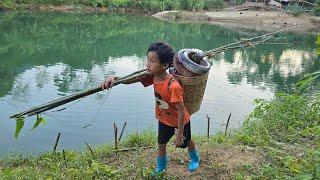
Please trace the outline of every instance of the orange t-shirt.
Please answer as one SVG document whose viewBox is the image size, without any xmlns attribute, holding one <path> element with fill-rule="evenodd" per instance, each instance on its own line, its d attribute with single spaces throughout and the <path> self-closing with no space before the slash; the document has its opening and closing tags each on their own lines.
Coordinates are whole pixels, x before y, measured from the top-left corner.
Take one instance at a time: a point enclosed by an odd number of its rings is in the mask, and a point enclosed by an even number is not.
<svg viewBox="0 0 320 180">
<path fill-rule="evenodd" d="M 176 127 L 178 127 L 178 116 L 179 114 L 176 108 L 175 103 L 179 102 L 183 102 L 183 96 L 184 96 L 182 87 L 181 86 L 177 80 L 172 81 L 168 89 L 169 81 L 174 77 L 170 74 L 168 74 L 164 81 L 155 81 L 153 77 L 154 76 L 147 76 L 146 78 L 142 79 L 141 83 L 146 87 L 152 84 L 154 85 L 154 92 L 156 103 L 155 111 L 156 115 L 156 118 L 161 122 L 169 126 Z M 190 116 L 185 106 L 184 113 L 184 124 L 188 123 L 190 119 Z"/>
</svg>

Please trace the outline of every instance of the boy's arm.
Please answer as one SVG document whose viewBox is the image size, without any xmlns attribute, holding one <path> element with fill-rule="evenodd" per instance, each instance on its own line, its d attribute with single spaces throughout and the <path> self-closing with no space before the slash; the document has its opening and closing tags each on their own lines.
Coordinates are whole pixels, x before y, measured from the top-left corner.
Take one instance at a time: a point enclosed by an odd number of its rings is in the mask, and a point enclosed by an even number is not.
<svg viewBox="0 0 320 180">
<path fill-rule="evenodd" d="M 114 76 L 110 76 L 106 78 L 101 84 L 102 89 L 108 89 L 112 87 L 114 83 L 114 81 L 115 81 L 121 78 L 122 77 Z M 124 84 L 130 84 L 138 82 L 140 82 L 146 77 L 138 77 L 136 78 L 130 79 L 123 82 L 121 83 Z"/>
<path fill-rule="evenodd" d="M 142 77 L 138 77 L 130 79 L 129 79 L 123 82 L 122 84 L 130 84 L 140 82 L 146 77 L 144 76 L 140 76 Z M 116 80 L 122 77 L 115 77 L 118 78 L 114 80 Z"/>
</svg>

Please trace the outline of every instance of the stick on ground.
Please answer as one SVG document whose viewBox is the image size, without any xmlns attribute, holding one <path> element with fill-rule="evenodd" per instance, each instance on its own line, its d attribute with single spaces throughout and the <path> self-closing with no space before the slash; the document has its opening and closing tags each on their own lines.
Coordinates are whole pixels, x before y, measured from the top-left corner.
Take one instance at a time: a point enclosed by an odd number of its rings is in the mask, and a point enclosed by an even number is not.
<svg viewBox="0 0 320 180">
<path fill-rule="evenodd" d="M 208 114 L 206 114 L 207 118 L 208 125 L 207 126 L 207 137 L 209 140 L 210 134 L 210 116 L 209 118 Z"/>
<path fill-rule="evenodd" d="M 119 152 L 128 151 L 140 149 L 147 149 L 156 148 L 156 146 L 149 146 L 145 147 L 137 147 L 127 148 L 115 150 L 112 151 L 114 152 Z"/>
<path fill-rule="evenodd" d="M 119 143 L 121 139 L 124 132 L 124 130 L 126 126 L 127 122 L 125 122 L 123 126 L 118 140 Z"/>
<path fill-rule="evenodd" d="M 229 123 L 231 116 L 231 112 L 230 112 L 227 122 L 225 132 L 225 138 L 227 136 L 227 132 L 229 124 Z"/>
<path fill-rule="evenodd" d="M 57 146 L 60 138 L 61 133 L 59 132 L 55 141 L 54 148 L 53 149 L 53 153 L 57 152 L 56 151 Z"/>
<path fill-rule="evenodd" d="M 63 148 L 62 153 L 63 151 L 63 157 L 65 166 L 67 167 L 66 157 L 65 154 L 65 150 Z"/>
<path fill-rule="evenodd" d="M 87 146 L 87 147 L 91 153 L 94 158 L 96 158 L 96 156 L 94 152 L 88 143 L 85 141 L 85 142 Z"/>
<path fill-rule="evenodd" d="M 114 130 L 114 135 L 115 147 L 116 151 L 118 148 L 118 138 L 117 137 L 118 129 L 116 125 L 116 123 L 113 124 Z"/>
</svg>

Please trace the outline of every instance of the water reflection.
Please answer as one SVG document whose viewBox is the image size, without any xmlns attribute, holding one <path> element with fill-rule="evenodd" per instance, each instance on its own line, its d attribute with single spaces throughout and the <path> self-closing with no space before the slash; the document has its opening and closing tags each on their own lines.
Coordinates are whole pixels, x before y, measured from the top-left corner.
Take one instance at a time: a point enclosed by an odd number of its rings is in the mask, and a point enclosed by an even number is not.
<svg viewBox="0 0 320 180">
<path fill-rule="evenodd" d="M 125 85 L 120 85 L 114 88 L 108 97 L 108 92 L 103 92 L 87 97 L 76 103 L 65 105 L 66 110 L 58 112 L 48 112 L 45 116 L 49 124 L 30 132 L 34 119 L 29 117 L 18 141 L 13 139 L 15 125 L 13 121 L 8 119 L 9 115 L 33 106 L 82 90 L 98 86 L 105 76 L 112 75 L 121 76 L 144 68 L 146 59 L 146 49 L 151 42 L 161 39 L 170 42 L 177 50 L 187 47 L 192 47 L 207 50 L 233 42 L 237 39 L 248 36 L 217 26 L 212 26 L 201 24 L 174 24 L 155 20 L 149 17 L 135 15 L 103 14 L 71 14 L 10 12 L 1 14 L 0 25 L 0 114 L 0 134 L 3 139 L 0 143 L 0 154 L 11 151 L 30 152 L 38 152 L 50 150 L 57 132 L 62 132 L 61 148 L 80 149 L 85 139 L 92 144 L 101 144 L 112 141 L 113 134 L 112 125 L 114 121 L 120 124 L 128 122 L 127 133 L 140 131 L 148 127 L 156 127 L 153 110 L 154 104 L 152 88 L 143 88 L 141 84 Z M 203 133 L 206 125 L 206 113 L 213 119 L 211 133 L 223 130 L 223 126 L 230 112 L 232 112 L 230 128 L 235 128 L 239 126 L 245 117 L 253 108 L 252 101 L 256 98 L 271 98 L 275 92 L 283 91 L 290 92 L 294 87 L 295 82 L 306 73 L 311 72 L 319 67 L 319 62 L 314 60 L 315 53 L 314 36 L 308 35 L 297 35 L 288 33 L 279 35 L 285 42 L 289 42 L 293 45 L 279 45 L 267 44 L 251 49 L 240 49 L 235 51 L 222 53 L 211 59 L 213 66 L 210 72 L 206 91 L 201 109 L 192 118 L 192 129 L 197 133 Z M 89 123 L 95 124 L 85 129 L 81 128 Z"/>
</svg>

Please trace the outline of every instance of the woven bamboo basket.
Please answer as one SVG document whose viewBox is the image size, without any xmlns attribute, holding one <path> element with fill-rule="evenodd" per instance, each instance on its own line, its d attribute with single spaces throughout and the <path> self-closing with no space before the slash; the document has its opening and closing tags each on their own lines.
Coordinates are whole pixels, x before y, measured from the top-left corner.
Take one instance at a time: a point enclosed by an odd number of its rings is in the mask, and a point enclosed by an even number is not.
<svg viewBox="0 0 320 180">
<path fill-rule="evenodd" d="M 200 108 L 203 98 L 206 86 L 208 76 L 209 72 L 206 73 L 206 74 L 199 76 L 188 77 L 175 74 L 171 74 L 176 78 L 174 79 L 178 80 L 182 87 L 184 91 L 184 103 L 190 115 L 198 111 Z"/>
</svg>

